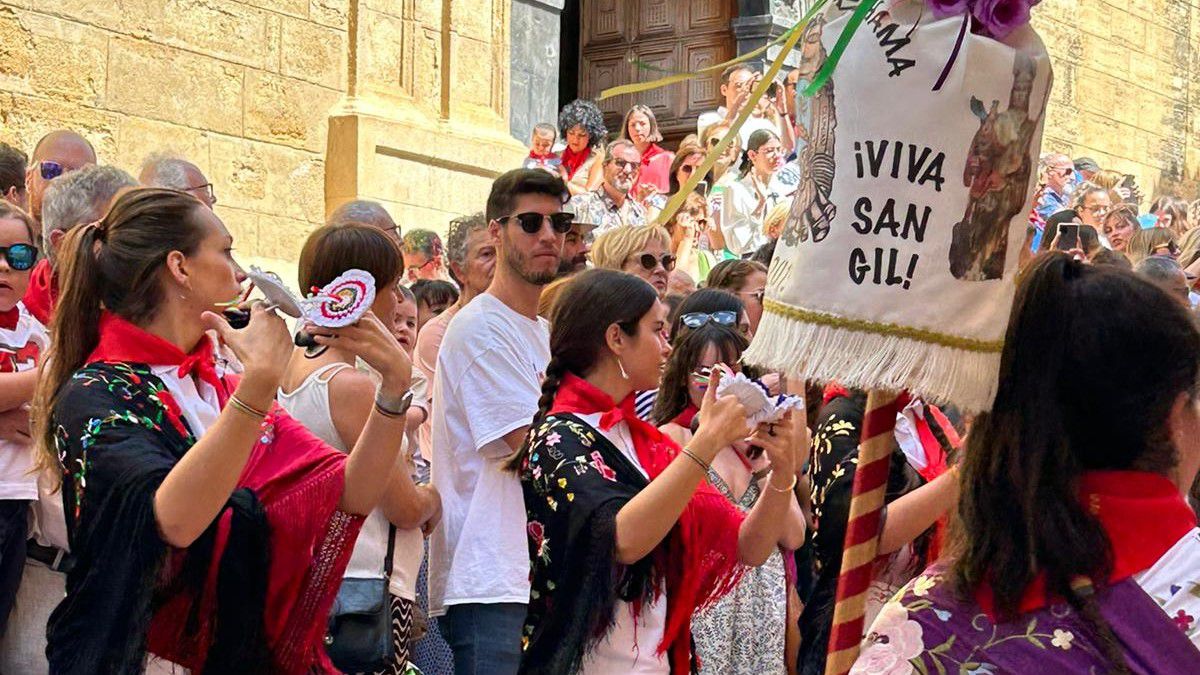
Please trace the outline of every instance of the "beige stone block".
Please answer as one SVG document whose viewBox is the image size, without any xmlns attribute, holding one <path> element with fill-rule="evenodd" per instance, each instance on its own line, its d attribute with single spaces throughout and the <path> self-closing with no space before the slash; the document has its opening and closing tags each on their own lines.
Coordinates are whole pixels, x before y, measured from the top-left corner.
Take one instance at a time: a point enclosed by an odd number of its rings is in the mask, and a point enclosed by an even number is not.
<svg viewBox="0 0 1200 675">
<path fill-rule="evenodd" d="M 324 152 L 329 114 L 342 95 L 338 92 L 290 78 L 249 70 L 246 77 L 245 102 L 245 135 L 250 138 L 281 143 L 316 152 Z"/>
<path fill-rule="evenodd" d="M 413 22 L 411 47 L 406 56 L 411 69 L 406 77 L 409 84 L 407 90 L 417 108 L 423 111 L 431 118 L 436 119 L 441 116 L 441 90 L 442 74 L 441 33 Z"/>
<path fill-rule="evenodd" d="M 1085 2 L 1090 0 L 1045 0 L 1032 10 L 1031 15 L 1035 27 L 1040 27 L 1045 21 L 1056 21 L 1064 25 L 1074 26 L 1078 24 L 1076 15 L 1081 1 Z"/>
<path fill-rule="evenodd" d="M 198 166 L 211 180 L 208 133 L 180 125 L 136 117 L 126 116 L 121 118 L 117 127 L 116 142 L 116 154 L 112 162 L 124 168 L 136 177 L 145 159 L 153 153 L 167 153 L 184 158 Z M 220 201 L 221 186 L 217 184 L 214 188 Z"/>
<path fill-rule="evenodd" d="M 454 33 L 462 37 L 472 38 L 487 43 L 492 43 L 498 20 L 503 20 L 504 13 L 501 8 L 497 8 L 498 0 L 466 0 L 451 3 L 452 24 Z"/>
<path fill-rule="evenodd" d="M 28 27 L 24 25 L 12 8 L 0 7 L 0 86 L 7 90 L 22 89 L 22 83 L 33 68 L 35 60 L 35 46 L 33 36 Z"/>
<path fill-rule="evenodd" d="M 268 51 L 268 30 L 272 16 L 269 12 L 229 0 L 166 0 L 159 29 L 154 37 L 155 41 L 180 47 L 239 64 L 260 68 L 267 67 Z"/>
<path fill-rule="evenodd" d="M 412 5 L 419 4 L 414 0 L 359 0 L 360 11 L 369 10 L 378 14 L 385 14 L 395 18 L 406 19 L 413 19 L 416 10 Z M 442 11 L 438 2 L 425 3 L 438 12 Z"/>
<path fill-rule="evenodd" d="M 492 61 L 492 51 L 493 47 L 490 43 L 451 34 L 452 51 L 451 58 L 451 85 L 450 90 L 451 106 L 464 103 L 486 108 L 492 107 L 494 103 L 494 78 L 496 74 L 493 69 L 476 67 L 472 64 L 488 63 Z"/>
<path fill-rule="evenodd" d="M 161 19 L 168 3 L 174 0 L 108 0 L 104 1 L 90 0 L 31 0 L 30 7 L 36 11 L 78 21 L 128 36 L 144 38 L 151 38 L 162 29 Z"/>
<path fill-rule="evenodd" d="M 222 187 L 225 203 L 231 206 L 294 219 L 318 222 L 323 218 L 324 162 L 319 154 L 273 144 L 226 136 L 214 136 L 211 141 L 210 154 L 214 183 Z"/>
<path fill-rule="evenodd" d="M 309 16 L 310 20 L 328 26 L 343 29 L 347 29 L 348 21 L 350 0 L 310 0 Z M 430 0 L 416 0 L 427 4 Z"/>
<path fill-rule="evenodd" d="M 240 134 L 242 126 L 242 107 L 243 67 L 176 49 L 125 39 L 115 39 L 110 44 L 109 78 L 107 104 L 109 108 L 121 112 L 232 134 Z"/>
<path fill-rule="evenodd" d="M 61 37 L 45 35 L 35 35 L 35 65 L 28 75 L 33 91 L 42 96 L 63 99 L 87 106 L 102 106 L 106 87 L 106 69 L 108 41 L 102 32 L 77 26 L 68 26 L 71 30 L 64 31 Z"/>
<path fill-rule="evenodd" d="M 272 12 L 292 16 L 299 18 L 308 18 L 310 13 L 310 0 L 239 0 L 245 4 Z"/>
<path fill-rule="evenodd" d="M 120 117 L 112 112 L 83 107 L 67 101 L 33 97 L 15 92 L 7 98 L 0 109 L 0 129 L 8 136 L 16 140 L 16 146 L 30 153 L 38 140 L 48 132 L 59 129 L 70 129 L 79 133 L 89 140 L 94 147 L 101 162 L 111 162 L 115 156 L 116 142 L 116 131 Z"/>
<path fill-rule="evenodd" d="M 1128 71 L 1130 66 L 1131 51 L 1128 47 L 1118 44 L 1113 38 L 1106 36 L 1101 36 L 1091 33 L 1083 33 L 1080 40 L 1082 62 L 1095 69 L 1113 73 L 1124 73 Z"/>
<path fill-rule="evenodd" d="M 412 4 L 411 17 L 424 26 L 437 29 L 442 25 L 442 3 L 429 1 L 425 2 L 415 0 Z M 467 2 L 472 2 L 475 0 L 464 0 Z"/>
<path fill-rule="evenodd" d="M 266 39 L 266 55 L 264 69 L 270 72 L 276 73 L 280 72 L 282 61 L 282 56 L 281 35 L 282 27 L 281 17 L 277 15 L 272 15 L 268 21 Z"/>
<path fill-rule="evenodd" d="M 346 33 L 313 23 L 285 17 L 282 21 L 281 43 L 282 57 L 281 74 L 335 89 L 343 90 L 345 86 L 346 70 Z"/>
<path fill-rule="evenodd" d="M 318 227 L 319 223 L 267 214 L 259 214 L 256 247 L 252 254 L 259 256 L 289 260 L 298 260 L 305 241 L 310 233 Z M 284 279 L 294 288 L 298 287 L 297 279 L 294 275 Z"/>
<path fill-rule="evenodd" d="M 251 255 L 257 255 L 259 214 L 248 210 L 237 208 L 223 204 L 218 194 L 218 202 L 214 210 L 217 216 L 222 220 L 233 239 L 234 254 L 235 260 L 241 262 L 242 254 Z"/>
<path fill-rule="evenodd" d="M 363 10 L 361 15 L 358 57 L 358 73 L 360 90 L 373 89 L 384 95 L 396 95 L 405 85 L 402 75 L 405 64 L 405 52 L 411 45 L 411 40 L 407 39 L 405 22 L 400 19 L 371 10 Z"/>
</svg>

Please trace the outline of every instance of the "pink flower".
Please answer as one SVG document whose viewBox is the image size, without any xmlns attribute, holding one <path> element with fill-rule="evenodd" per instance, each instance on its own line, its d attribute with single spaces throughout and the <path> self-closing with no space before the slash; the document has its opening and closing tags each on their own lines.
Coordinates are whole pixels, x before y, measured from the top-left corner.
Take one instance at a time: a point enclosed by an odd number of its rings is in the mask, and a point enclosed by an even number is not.
<svg viewBox="0 0 1200 675">
<path fill-rule="evenodd" d="M 997 39 L 1002 39 L 1017 28 L 1028 23 L 1030 19 L 1030 8 L 1034 3 L 1029 0 L 974 0 L 971 10 L 973 15 L 982 27 L 982 33 Z"/>
<path fill-rule="evenodd" d="M 890 602 L 884 606 L 872 625 L 862 652 L 851 670 L 851 675 L 910 675 L 914 669 L 909 660 L 920 655 L 924 649 L 921 626 L 916 622 L 909 619 L 907 610 L 898 603 Z"/>
<path fill-rule="evenodd" d="M 615 482 L 616 478 L 615 471 L 608 467 L 604 461 L 602 455 L 597 451 L 593 451 L 590 456 L 592 466 L 606 479 Z"/>
<path fill-rule="evenodd" d="M 561 435 L 557 432 L 553 432 L 546 437 L 545 446 L 552 447 L 558 444 L 561 440 Z"/>
<path fill-rule="evenodd" d="M 544 525 L 537 521 L 530 521 L 527 526 L 527 530 L 530 537 L 540 552 L 544 538 Z"/>
<path fill-rule="evenodd" d="M 969 9 L 970 0 L 927 0 L 927 3 L 931 9 L 935 17 L 939 19 L 951 16 L 958 16 L 967 13 Z"/>
</svg>

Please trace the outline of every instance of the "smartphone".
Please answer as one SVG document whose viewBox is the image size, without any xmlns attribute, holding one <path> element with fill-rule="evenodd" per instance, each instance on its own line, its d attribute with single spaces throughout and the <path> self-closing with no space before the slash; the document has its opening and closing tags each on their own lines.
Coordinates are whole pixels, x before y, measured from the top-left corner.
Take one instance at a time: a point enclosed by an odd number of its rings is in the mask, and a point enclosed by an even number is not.
<svg viewBox="0 0 1200 675">
<path fill-rule="evenodd" d="M 697 184 L 696 191 L 704 197 L 708 197 L 709 187 L 708 181 L 701 181 Z"/>
<path fill-rule="evenodd" d="M 1057 249 L 1064 251 L 1068 251 L 1079 247 L 1079 223 L 1063 223 L 1058 226 Z"/>
</svg>

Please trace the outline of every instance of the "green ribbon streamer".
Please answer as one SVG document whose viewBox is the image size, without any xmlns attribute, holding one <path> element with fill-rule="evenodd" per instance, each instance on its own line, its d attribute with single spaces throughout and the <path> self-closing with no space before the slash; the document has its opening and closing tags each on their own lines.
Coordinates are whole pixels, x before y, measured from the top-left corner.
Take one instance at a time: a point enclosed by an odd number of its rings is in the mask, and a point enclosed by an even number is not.
<svg viewBox="0 0 1200 675">
<path fill-rule="evenodd" d="M 822 87 L 832 74 L 851 39 L 861 24 L 879 0 L 862 0 L 851 16 L 846 26 L 841 33 L 838 40 L 812 81 L 802 92 L 804 96 L 811 97 Z"/>
</svg>

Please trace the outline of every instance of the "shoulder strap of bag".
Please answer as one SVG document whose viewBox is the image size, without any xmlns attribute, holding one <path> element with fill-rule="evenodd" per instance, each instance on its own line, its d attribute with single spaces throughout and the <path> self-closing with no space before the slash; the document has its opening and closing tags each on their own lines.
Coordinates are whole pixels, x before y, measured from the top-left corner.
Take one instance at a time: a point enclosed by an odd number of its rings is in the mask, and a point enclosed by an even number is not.
<svg viewBox="0 0 1200 675">
<path fill-rule="evenodd" d="M 390 582 L 394 556 L 394 547 L 397 529 L 395 525 L 389 523 L 389 530 L 387 546 L 384 562 L 385 582 Z"/>
</svg>

